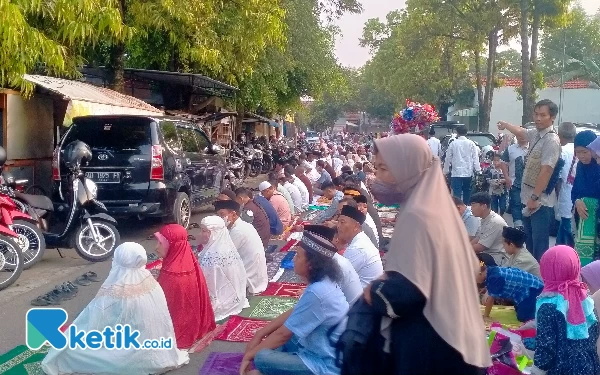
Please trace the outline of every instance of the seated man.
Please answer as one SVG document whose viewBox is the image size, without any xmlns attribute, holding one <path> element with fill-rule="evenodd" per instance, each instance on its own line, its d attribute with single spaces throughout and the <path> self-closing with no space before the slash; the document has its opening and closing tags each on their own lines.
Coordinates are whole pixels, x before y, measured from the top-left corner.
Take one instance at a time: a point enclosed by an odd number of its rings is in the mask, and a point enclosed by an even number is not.
<svg viewBox="0 0 600 375">
<path fill-rule="evenodd" d="M 510 227 L 505 227 L 503 231 L 504 248 L 508 256 L 508 261 L 505 266 L 518 268 L 535 276 L 541 279 L 540 266 L 538 262 L 528 250 L 523 247 L 526 240 L 526 233 L 518 229 Z"/>
<path fill-rule="evenodd" d="M 474 216 L 472 212 L 471 207 L 466 206 L 460 198 L 452 196 L 454 203 L 458 210 L 459 214 L 460 214 L 470 239 L 472 240 L 475 238 L 476 234 L 480 227 L 481 223 L 481 219 Z"/>
<path fill-rule="evenodd" d="M 260 194 L 270 202 L 274 207 L 278 217 L 285 228 L 286 228 L 290 225 L 292 216 L 290 210 L 289 205 L 287 201 L 284 196 L 280 194 L 272 184 L 267 181 L 264 181 L 259 184 L 259 188 Z"/>
<path fill-rule="evenodd" d="M 334 258 L 336 254 L 336 248 L 328 239 L 305 230 L 299 244 L 296 248 L 297 253 L 294 259 L 294 270 L 308 285 L 295 307 L 282 314 L 256 333 L 254 337 L 247 345 L 240 369 L 240 375 L 246 374 L 253 359 L 256 370 L 247 374 L 275 375 L 286 374 L 339 374 L 339 368 L 336 363 L 335 345 L 344 329 L 344 320 L 348 310 L 348 303 L 338 283 L 342 281 L 342 272 Z"/>
<path fill-rule="evenodd" d="M 526 322 L 535 318 L 536 302 L 538 295 L 542 292 L 544 285 L 541 280 L 529 273 L 516 268 L 508 267 L 490 267 L 482 266 L 481 271 L 476 279 L 478 284 L 485 284 L 489 296 L 484 302 L 485 307 L 484 318 L 489 319 L 495 298 L 507 299 L 514 302 L 515 310 L 517 318 L 520 322 Z"/>
<path fill-rule="evenodd" d="M 327 182 L 322 185 L 323 198 L 324 197 L 332 202 L 327 209 L 322 211 L 316 216 L 314 220 L 315 224 L 321 224 L 325 221 L 331 219 L 335 214 L 340 201 L 343 197 L 343 194 L 337 189 L 336 185 L 332 182 Z"/>
<path fill-rule="evenodd" d="M 235 200 L 240 204 L 244 211 L 251 213 L 253 218 L 252 224 L 257 231 L 262 241 L 264 247 L 266 248 L 271 236 L 271 230 L 268 216 L 264 209 L 257 204 L 253 198 L 252 190 L 242 187 L 235 190 Z"/>
<path fill-rule="evenodd" d="M 351 198 L 345 198 L 340 201 L 337 209 L 336 214 L 331 220 L 325 222 L 324 225 L 334 228 L 338 227 L 337 226 L 337 221 L 341 213 L 342 208 L 347 205 L 351 206 L 358 209 L 359 207 L 355 200 Z M 366 219 L 362 226 L 363 231 L 369 238 L 374 245 L 378 248 L 378 239 L 375 233 L 368 224 Z M 364 214 L 366 212 L 360 211 Z"/>
<path fill-rule="evenodd" d="M 360 278 L 363 289 L 372 281 L 380 277 L 383 273 L 383 269 L 382 262 L 379 251 L 373 244 L 366 234 L 362 230 L 362 225 L 365 221 L 365 215 L 356 208 L 346 204 L 342 209 L 337 225 L 339 241 L 349 244 L 345 250 L 344 255 L 353 265 Z"/>
<path fill-rule="evenodd" d="M 503 218 L 491 210 L 491 197 L 486 193 L 476 193 L 471 198 L 471 208 L 474 216 L 481 218 L 481 225 L 474 238 L 471 242 L 472 246 L 476 253 L 485 253 L 490 255 L 494 258 L 496 265 L 503 266 L 507 261 L 507 257 L 504 248 L 504 243 L 502 235 L 504 229 L 507 225 Z"/>
<path fill-rule="evenodd" d="M 225 222 L 230 234 L 231 239 L 236 247 L 239 254 L 242 259 L 246 271 L 247 281 L 247 289 L 250 294 L 255 294 L 263 292 L 267 288 L 268 280 L 265 252 L 262 241 L 255 228 L 250 224 L 242 220 L 239 216 L 240 208 L 240 204 L 235 201 L 226 200 L 228 201 L 215 201 L 214 205 L 217 215 L 221 217 Z"/>
<path fill-rule="evenodd" d="M 359 211 L 360 211 L 366 216 L 365 224 L 370 228 L 371 232 L 375 233 L 377 232 L 377 228 L 373 219 L 368 211 L 368 201 L 367 197 L 361 194 L 361 195 L 353 197 L 358 206 Z M 379 240 L 380 239 L 376 238 L 375 246 L 379 248 Z M 364 229 L 364 224 L 363 227 Z"/>
</svg>

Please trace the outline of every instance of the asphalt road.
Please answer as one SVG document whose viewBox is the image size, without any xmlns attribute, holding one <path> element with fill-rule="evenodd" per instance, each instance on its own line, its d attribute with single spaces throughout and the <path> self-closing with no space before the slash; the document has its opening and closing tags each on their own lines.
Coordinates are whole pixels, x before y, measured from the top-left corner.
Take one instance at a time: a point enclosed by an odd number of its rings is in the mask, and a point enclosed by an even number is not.
<svg viewBox="0 0 600 375">
<path fill-rule="evenodd" d="M 17 346 L 25 343 L 25 317 L 28 310 L 33 307 L 30 303 L 33 299 L 50 291 L 57 285 L 69 280 L 73 281 L 79 276 L 89 271 L 97 272 L 99 280 L 103 281 L 109 273 L 111 266 L 111 260 L 100 263 L 90 263 L 79 257 L 74 249 L 54 249 L 48 248 L 40 262 L 30 269 L 23 272 L 19 279 L 7 289 L 0 291 L 0 354 L 4 353 Z M 161 224 L 156 220 L 146 220 L 142 221 L 134 220 L 119 220 L 118 226 L 122 242 L 131 241 L 140 243 L 148 253 L 154 252 L 156 242 L 152 238 L 152 234 L 161 228 Z M 207 355 L 212 351 L 231 352 L 243 352 L 244 344 L 217 341 L 200 353 L 190 354 L 190 364 L 169 374 L 197 374 Z M 76 317 L 95 296 L 102 282 L 98 282 L 87 286 L 80 286 L 78 295 L 71 300 L 62 302 L 60 306 L 68 312 L 70 323 Z M 193 215 L 191 223 L 198 223 L 211 211 L 201 211 Z M 254 188 L 262 180 L 260 176 L 249 181 L 247 185 Z M 189 233 L 198 237 L 200 229 L 190 229 Z"/>
</svg>

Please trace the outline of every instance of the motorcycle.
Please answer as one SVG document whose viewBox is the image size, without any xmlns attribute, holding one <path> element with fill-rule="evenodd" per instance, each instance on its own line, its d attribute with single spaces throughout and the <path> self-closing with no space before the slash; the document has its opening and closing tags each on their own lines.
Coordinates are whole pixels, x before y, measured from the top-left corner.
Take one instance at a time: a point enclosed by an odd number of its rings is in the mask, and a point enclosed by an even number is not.
<svg viewBox="0 0 600 375">
<path fill-rule="evenodd" d="M 38 226 L 37 221 L 28 214 L 25 206 L 19 201 L 14 199 L 17 186 L 22 184 L 24 180 L 15 181 L 9 172 L 3 172 L 0 178 L 0 213 L 4 224 L 17 235 L 15 241 L 23 253 L 23 265 L 24 269 L 29 269 L 41 260 L 46 249 L 46 243 L 42 232 Z"/>
<path fill-rule="evenodd" d="M 246 176 L 247 169 L 245 164 L 244 159 L 234 156 L 230 156 L 227 165 L 228 175 L 228 179 L 230 183 L 233 190 L 237 188 L 242 186 Z"/>
<path fill-rule="evenodd" d="M 271 145 L 270 144 L 263 148 L 262 170 L 262 173 L 267 173 L 271 171 L 274 167 L 274 165 L 273 154 Z"/>
<path fill-rule="evenodd" d="M 27 207 L 27 211 L 43 231 L 43 237 L 49 246 L 61 246 L 74 247 L 76 251 L 82 258 L 91 262 L 100 262 L 109 259 L 113 254 L 120 241 L 120 235 L 115 226 L 117 224 L 116 220 L 107 214 L 107 210 L 103 203 L 97 200 L 97 185 L 80 169 L 83 162 L 91 160 L 92 153 L 88 145 L 79 141 L 74 141 L 65 148 L 66 164 L 69 173 L 67 179 L 69 186 L 67 196 L 68 200 L 67 219 L 64 228 L 59 232 L 51 232 L 48 223 L 55 208 L 50 198 L 44 196 L 25 194 L 18 192 L 13 193 L 15 198 Z"/>
<path fill-rule="evenodd" d="M 264 168 L 263 167 L 263 154 L 262 147 L 259 145 L 254 145 L 252 151 L 253 151 L 253 155 L 252 159 L 250 163 L 250 177 L 255 177 L 262 173 Z"/>
</svg>

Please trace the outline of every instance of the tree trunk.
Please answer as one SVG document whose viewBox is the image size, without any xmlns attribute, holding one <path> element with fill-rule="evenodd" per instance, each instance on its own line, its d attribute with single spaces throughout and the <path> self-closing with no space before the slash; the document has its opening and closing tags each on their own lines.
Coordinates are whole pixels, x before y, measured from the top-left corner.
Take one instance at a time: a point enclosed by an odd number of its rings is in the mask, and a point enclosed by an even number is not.
<svg viewBox="0 0 600 375">
<path fill-rule="evenodd" d="M 475 66 L 476 84 L 477 90 L 477 97 L 479 110 L 478 115 L 478 130 L 480 130 L 484 123 L 483 114 L 484 100 L 483 87 L 481 75 L 481 62 L 478 48 L 474 50 Z"/>
<path fill-rule="evenodd" d="M 533 116 L 533 106 L 531 98 L 531 90 L 532 86 L 530 58 L 529 41 L 529 0 L 520 0 L 521 15 L 520 20 L 521 55 L 522 69 L 522 90 L 521 94 L 523 103 L 523 110 L 522 123 L 523 125 L 532 120 Z"/>
<path fill-rule="evenodd" d="M 486 81 L 483 107 L 480 107 L 482 123 L 480 125 L 480 131 L 485 132 L 489 131 L 490 114 L 492 106 L 492 102 L 494 86 L 495 72 L 495 64 L 498 42 L 498 28 L 496 27 L 488 34 L 488 57 L 487 64 Z"/>
<path fill-rule="evenodd" d="M 109 69 L 112 77 L 110 88 L 121 93 L 125 93 L 124 83 L 125 51 L 125 45 L 124 41 L 116 41 L 111 47 L 110 52 Z M 118 3 L 122 21 L 123 23 L 125 19 L 126 7 L 125 0 L 119 0 Z"/>
</svg>

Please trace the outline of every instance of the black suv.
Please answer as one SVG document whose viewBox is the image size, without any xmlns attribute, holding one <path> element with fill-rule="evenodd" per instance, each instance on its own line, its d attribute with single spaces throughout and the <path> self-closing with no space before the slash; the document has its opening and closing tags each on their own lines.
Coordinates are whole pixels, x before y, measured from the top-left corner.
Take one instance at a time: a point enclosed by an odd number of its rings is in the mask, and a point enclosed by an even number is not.
<svg viewBox="0 0 600 375">
<path fill-rule="evenodd" d="M 62 160 L 64 149 L 71 141 L 79 140 L 89 144 L 93 154 L 92 161 L 81 169 L 98 185 L 98 199 L 105 204 L 110 213 L 117 216 L 162 217 L 187 227 L 193 209 L 211 203 L 225 183 L 226 169 L 223 155 L 225 151 L 220 146 L 212 144 L 207 136 L 197 125 L 175 117 L 120 115 L 95 116 L 75 117 L 73 123 L 64 135 L 54 153 L 53 162 L 53 199 L 60 213 L 62 205 L 66 205 L 66 168 Z"/>
</svg>

